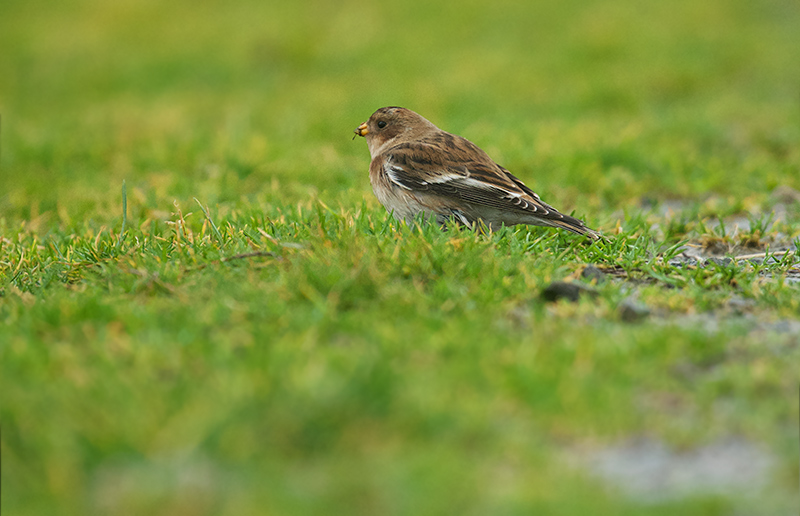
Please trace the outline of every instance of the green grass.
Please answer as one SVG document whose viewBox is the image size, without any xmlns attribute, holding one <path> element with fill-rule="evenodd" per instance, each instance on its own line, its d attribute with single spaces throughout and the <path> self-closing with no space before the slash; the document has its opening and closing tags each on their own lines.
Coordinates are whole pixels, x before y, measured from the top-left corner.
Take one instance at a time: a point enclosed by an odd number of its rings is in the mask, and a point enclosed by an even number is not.
<svg viewBox="0 0 800 516">
<path fill-rule="evenodd" d="M 763 263 L 742 260 L 702 266 L 669 264 L 683 243 L 744 254 L 788 247 L 800 237 L 800 203 L 776 205 L 775 187 L 800 188 L 800 116 L 797 57 L 800 8 L 791 2 L 681 1 L 649 5 L 631 1 L 404 3 L 326 2 L 47 2 L 9 0 L 0 9 L 0 421 L 2 432 L 2 509 L 9 514 L 684 514 L 790 513 L 798 500 L 798 333 L 779 333 L 780 322 L 800 320 L 800 289 L 794 252 Z M 448 130 L 470 138 L 556 206 L 581 217 L 611 238 L 598 244 L 543 228 L 505 228 L 492 234 L 395 223 L 370 193 L 365 142 L 351 140 L 352 130 L 383 105 L 406 105 Z M 702 493 L 648 502 L 592 475 L 578 457 L 636 439 L 652 439 L 684 452 L 731 437 L 756 443 L 775 458 L 764 493 Z M 554 280 L 591 283 L 580 274 L 590 264 L 612 273 L 577 303 L 544 303 L 540 292 Z M 623 321 L 620 308 L 634 298 L 651 312 L 637 323 Z M 750 214 L 752 229 L 736 232 L 714 220 Z M 663 215 L 667 202 L 678 203 L 677 214 Z M 783 215 L 769 225 L 774 207 Z"/>
</svg>

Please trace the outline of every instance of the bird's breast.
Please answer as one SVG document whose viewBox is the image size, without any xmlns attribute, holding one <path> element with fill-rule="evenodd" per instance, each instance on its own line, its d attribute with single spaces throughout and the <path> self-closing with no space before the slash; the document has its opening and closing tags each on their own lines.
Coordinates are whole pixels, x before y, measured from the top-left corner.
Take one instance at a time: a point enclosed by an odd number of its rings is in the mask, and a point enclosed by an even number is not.
<svg viewBox="0 0 800 516">
<path fill-rule="evenodd" d="M 425 205 L 419 197 L 412 192 L 393 183 L 388 176 L 382 166 L 370 166 L 370 181 L 375 195 L 379 201 L 396 219 L 411 222 L 418 213 L 430 211 L 429 207 Z"/>
</svg>

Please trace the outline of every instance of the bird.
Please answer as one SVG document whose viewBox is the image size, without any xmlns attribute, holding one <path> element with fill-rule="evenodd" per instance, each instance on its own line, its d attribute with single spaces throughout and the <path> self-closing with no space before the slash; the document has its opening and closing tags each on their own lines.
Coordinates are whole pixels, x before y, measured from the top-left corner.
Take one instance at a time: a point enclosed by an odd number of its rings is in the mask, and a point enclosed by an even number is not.
<svg viewBox="0 0 800 516">
<path fill-rule="evenodd" d="M 371 158 L 369 169 L 370 182 L 374 193 L 381 204 L 397 219 L 410 223 L 421 214 L 425 219 L 445 226 L 449 220 L 471 227 L 484 226 L 490 230 L 505 226 L 524 224 L 560 228 L 596 240 L 602 239 L 600 233 L 586 226 L 582 220 L 563 213 L 541 200 L 539 196 L 509 171 L 495 162 L 480 148 L 465 138 L 444 131 L 414 111 L 398 106 L 381 107 L 354 130 L 355 135 L 365 137 Z"/>
</svg>

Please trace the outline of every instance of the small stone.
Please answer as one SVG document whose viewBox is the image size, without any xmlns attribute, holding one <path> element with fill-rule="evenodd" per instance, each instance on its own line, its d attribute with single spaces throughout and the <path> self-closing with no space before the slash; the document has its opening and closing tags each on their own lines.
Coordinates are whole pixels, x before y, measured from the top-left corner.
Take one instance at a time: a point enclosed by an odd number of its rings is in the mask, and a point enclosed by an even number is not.
<svg viewBox="0 0 800 516">
<path fill-rule="evenodd" d="M 740 296 L 736 296 L 729 299 L 726 304 L 729 309 L 734 313 L 740 315 L 751 312 L 756 305 L 755 301 L 751 299 L 744 298 Z"/>
<path fill-rule="evenodd" d="M 771 196 L 774 201 L 785 204 L 796 204 L 800 203 L 800 191 L 794 189 L 786 185 L 781 185 L 772 190 Z"/>
<path fill-rule="evenodd" d="M 668 261 L 668 265 L 678 268 L 689 267 L 694 267 L 698 265 L 698 260 L 693 257 L 689 257 L 681 256 Z"/>
<path fill-rule="evenodd" d="M 582 277 L 590 281 L 595 280 L 597 284 L 604 282 L 606 274 L 601 270 L 593 266 L 589 265 L 581 273 Z"/>
<path fill-rule="evenodd" d="M 644 304 L 631 300 L 625 300 L 619 305 L 618 309 L 619 315 L 621 320 L 627 322 L 634 322 L 647 317 L 650 313 L 650 309 Z"/>
<path fill-rule="evenodd" d="M 577 301 L 581 295 L 588 295 L 595 298 L 598 294 L 594 289 L 577 283 L 570 283 L 558 281 L 552 283 L 545 288 L 542 293 L 542 298 L 548 302 L 554 302 L 563 299 L 573 302 Z"/>
</svg>

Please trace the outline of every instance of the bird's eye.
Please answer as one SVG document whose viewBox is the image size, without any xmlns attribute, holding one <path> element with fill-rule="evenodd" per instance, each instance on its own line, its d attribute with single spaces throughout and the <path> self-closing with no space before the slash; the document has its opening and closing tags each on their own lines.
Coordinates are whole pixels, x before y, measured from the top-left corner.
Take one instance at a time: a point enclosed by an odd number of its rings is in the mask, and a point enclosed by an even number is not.
<svg viewBox="0 0 800 516">
<path fill-rule="evenodd" d="M 378 128 L 383 128 L 388 124 L 384 121 L 379 121 L 377 124 Z"/>
</svg>

